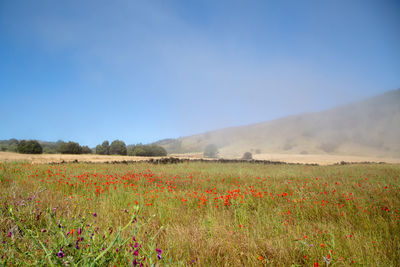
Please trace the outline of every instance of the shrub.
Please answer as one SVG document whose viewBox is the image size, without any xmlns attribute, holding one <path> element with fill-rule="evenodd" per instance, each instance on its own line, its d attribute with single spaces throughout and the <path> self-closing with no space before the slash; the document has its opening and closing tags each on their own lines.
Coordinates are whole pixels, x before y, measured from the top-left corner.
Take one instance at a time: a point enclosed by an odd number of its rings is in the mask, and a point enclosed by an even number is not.
<svg viewBox="0 0 400 267">
<path fill-rule="evenodd" d="M 79 144 L 80 143 L 70 141 L 67 143 L 62 141 L 57 143 L 59 143 L 59 144 L 57 148 L 57 151 L 62 154 L 81 154 L 82 152 L 82 150 Z"/>
<path fill-rule="evenodd" d="M 242 157 L 242 159 L 247 160 L 251 160 L 252 158 L 252 153 L 248 152 L 245 152 Z"/>
<path fill-rule="evenodd" d="M 218 149 L 217 146 L 213 144 L 211 144 L 207 145 L 204 149 L 203 157 L 204 155 L 204 157 L 213 158 L 217 157 L 218 153 Z"/>
<path fill-rule="evenodd" d="M 325 152 L 328 153 L 334 152 L 338 147 L 339 145 L 338 143 L 330 141 L 331 142 L 324 142 L 320 144 L 319 148 Z"/>
<path fill-rule="evenodd" d="M 29 154 L 42 154 L 43 152 L 42 146 L 38 142 L 34 140 L 30 140 L 26 141 L 27 140 L 23 140 L 19 142 L 17 148 L 18 153 Z"/>
<path fill-rule="evenodd" d="M 18 147 L 19 141 L 17 139 L 13 138 L 9 140 L 8 143 L 8 149 L 6 150 L 13 152 L 18 152 Z"/>
<path fill-rule="evenodd" d="M 127 150 L 126 145 L 123 141 L 119 140 L 115 140 L 111 143 L 109 151 L 110 156 L 111 155 L 127 155 Z"/>
</svg>

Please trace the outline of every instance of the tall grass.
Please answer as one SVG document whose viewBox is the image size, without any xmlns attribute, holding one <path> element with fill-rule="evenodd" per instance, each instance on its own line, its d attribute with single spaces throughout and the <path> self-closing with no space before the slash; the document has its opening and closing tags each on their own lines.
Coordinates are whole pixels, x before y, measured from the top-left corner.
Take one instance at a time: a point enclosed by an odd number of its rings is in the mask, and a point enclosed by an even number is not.
<svg viewBox="0 0 400 267">
<path fill-rule="evenodd" d="M 356 265 L 397 266 L 400 261 L 400 232 L 398 212 L 400 208 L 400 166 L 384 164 L 331 166 L 241 164 L 194 162 L 172 165 L 153 165 L 145 163 L 128 164 L 90 164 L 34 165 L 26 163 L 0 163 L 0 219 L 1 224 L 0 241 L 0 260 L 7 265 L 31 264 L 60 265 L 131 265 L 135 263 L 147 265 L 266 265 L 281 266 L 300 265 L 311 266 Z"/>
</svg>

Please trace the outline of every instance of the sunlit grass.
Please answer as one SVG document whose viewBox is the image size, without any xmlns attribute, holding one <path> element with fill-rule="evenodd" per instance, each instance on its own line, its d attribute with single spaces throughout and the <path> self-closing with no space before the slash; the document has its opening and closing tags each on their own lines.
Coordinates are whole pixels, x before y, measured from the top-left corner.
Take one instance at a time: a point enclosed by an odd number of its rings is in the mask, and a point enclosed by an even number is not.
<svg viewBox="0 0 400 267">
<path fill-rule="evenodd" d="M 400 243 L 398 212 L 400 208 L 399 187 L 400 165 L 361 165 L 325 166 L 201 163 L 202 162 L 171 165 L 153 165 L 145 163 L 127 164 L 85 164 L 35 165 L 20 163 L 0 164 L 1 198 L 1 261 L 8 264 L 41 264 L 98 265 L 131 264 L 135 259 L 146 265 L 260 265 L 269 264 L 283 266 L 295 264 L 309 266 L 317 263 L 321 265 L 398 265 L 400 258 L 398 247 Z M 85 238 L 77 244 L 77 240 L 81 237 Z M 56 223 L 61 223 L 63 228 L 59 228 Z M 59 257 L 60 249 L 64 255 Z M 84 230 L 78 235 L 79 228 Z M 46 249 L 37 249 L 43 245 Z M 132 248 L 137 243 L 139 248 Z"/>
</svg>

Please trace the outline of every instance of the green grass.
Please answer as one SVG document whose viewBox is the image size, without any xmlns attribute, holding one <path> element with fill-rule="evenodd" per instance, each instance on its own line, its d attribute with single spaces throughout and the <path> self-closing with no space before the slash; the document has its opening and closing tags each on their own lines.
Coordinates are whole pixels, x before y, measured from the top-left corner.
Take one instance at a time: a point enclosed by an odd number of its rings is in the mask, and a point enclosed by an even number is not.
<svg viewBox="0 0 400 267">
<path fill-rule="evenodd" d="M 398 213 L 400 209 L 400 166 L 385 164 L 330 166 L 276 165 L 193 162 L 174 165 L 153 165 L 145 163 L 128 164 L 91 164 L 33 165 L 26 163 L 0 163 L 0 242 L 0 261 L 8 265 L 111 265 L 131 265 L 134 259 L 146 265 L 247 266 L 251 265 L 294 266 L 299 265 L 310 266 L 317 262 L 321 266 L 365 265 L 384 266 L 398 266 L 400 261 L 400 230 Z"/>
</svg>

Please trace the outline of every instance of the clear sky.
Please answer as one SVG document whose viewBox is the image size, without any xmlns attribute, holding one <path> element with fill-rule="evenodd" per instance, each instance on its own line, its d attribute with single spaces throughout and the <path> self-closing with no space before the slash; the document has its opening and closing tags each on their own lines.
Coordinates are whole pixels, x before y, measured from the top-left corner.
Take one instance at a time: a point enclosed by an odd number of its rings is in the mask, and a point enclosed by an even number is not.
<svg viewBox="0 0 400 267">
<path fill-rule="evenodd" d="M 130 144 L 189 135 L 215 129 L 261 122 L 293 114 L 318 111 L 400 88 L 400 1 L 381 0 L 271 1 L 200 0 L 84 1 L 0 0 L 0 138 L 78 141 L 83 145 L 95 146 L 105 140 L 121 139 Z"/>
</svg>

